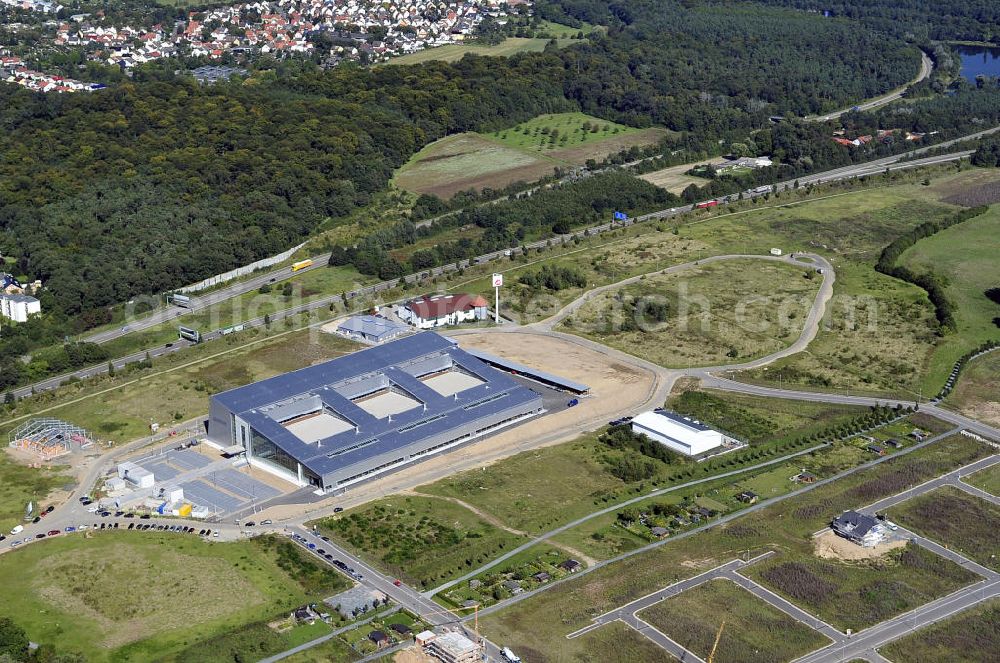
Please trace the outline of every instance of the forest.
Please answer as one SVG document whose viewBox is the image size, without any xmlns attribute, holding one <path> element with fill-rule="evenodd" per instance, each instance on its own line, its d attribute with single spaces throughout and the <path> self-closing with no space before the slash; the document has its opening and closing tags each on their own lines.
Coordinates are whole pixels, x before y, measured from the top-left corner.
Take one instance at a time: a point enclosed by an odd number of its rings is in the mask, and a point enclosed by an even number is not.
<svg viewBox="0 0 1000 663">
<path fill-rule="evenodd" d="M 1000 38 L 1000 3 L 989 0 L 755 0 L 761 5 L 792 8 L 813 12 L 829 12 L 831 17 L 843 17 L 855 20 L 885 32 L 902 36 L 911 35 L 918 39 L 980 41 L 997 43 Z M 727 0 L 708 0 L 712 4 L 728 4 Z"/>
</svg>

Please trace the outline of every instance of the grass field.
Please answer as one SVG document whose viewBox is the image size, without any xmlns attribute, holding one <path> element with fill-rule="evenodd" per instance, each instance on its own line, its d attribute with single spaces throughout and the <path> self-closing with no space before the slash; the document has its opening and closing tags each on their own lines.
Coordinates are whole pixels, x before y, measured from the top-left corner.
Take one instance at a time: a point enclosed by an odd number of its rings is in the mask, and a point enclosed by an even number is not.
<svg viewBox="0 0 1000 663">
<path fill-rule="evenodd" d="M 61 474 L 59 469 L 31 468 L 11 458 L 5 448 L 0 454 L 0 534 L 5 534 L 21 520 L 28 502 L 33 501 L 37 508 L 44 505 L 46 498 L 53 490 L 70 487 L 75 483 L 71 477 Z"/>
<path fill-rule="evenodd" d="M 394 178 L 395 185 L 405 190 L 436 195 L 442 198 L 447 198 L 460 191 L 487 187 L 497 189 L 518 181 L 529 182 L 551 174 L 560 163 L 550 158 L 508 146 L 475 133 L 462 133 L 443 138 L 423 148 L 398 170 Z"/>
<path fill-rule="evenodd" d="M 850 418 L 864 413 L 864 409 L 851 406 L 841 406 L 822 403 L 786 400 L 731 393 L 697 389 L 681 386 L 676 388 L 667 403 L 668 408 L 703 421 L 756 443 L 776 440 L 783 441 L 810 434 L 839 424 Z"/>
<path fill-rule="evenodd" d="M 678 273 L 650 276 L 634 284 L 601 294 L 586 303 L 561 325 L 561 329 L 599 342 L 667 367 L 705 366 L 738 362 L 772 353 L 790 344 L 798 337 L 820 285 L 820 278 L 811 270 L 774 262 L 734 260 L 703 265 Z"/>
<path fill-rule="evenodd" d="M 589 624 L 590 618 L 668 585 L 676 577 L 688 577 L 748 552 L 752 554 L 776 547 L 800 555 L 811 555 L 810 534 L 826 525 L 832 517 L 846 509 L 870 502 L 949 471 L 985 454 L 983 446 L 962 436 L 954 436 L 928 447 L 796 497 L 755 512 L 726 525 L 682 540 L 670 541 L 652 550 L 604 567 L 480 619 L 481 630 L 493 640 L 503 642 L 516 651 L 531 651 L 539 654 L 531 660 L 543 663 L 567 660 L 585 652 L 591 643 L 565 639 L 565 634 Z M 636 660 L 613 655 L 606 659 L 609 663 Z M 598 639 L 603 635 L 599 630 L 591 635 Z"/>
<path fill-rule="evenodd" d="M 393 181 L 396 186 L 407 191 L 433 194 L 445 199 L 460 191 L 488 188 L 499 189 L 516 182 L 531 182 L 554 173 L 554 169 L 584 164 L 588 159 L 602 160 L 607 156 L 635 145 L 645 145 L 657 142 L 666 132 L 660 129 L 635 129 L 576 112 L 542 115 L 512 128 L 491 134 L 465 133 L 448 136 L 424 147 L 396 172 Z"/>
<path fill-rule="evenodd" d="M 714 580 L 689 590 L 640 612 L 638 616 L 683 646 L 704 659 L 712 649 L 721 621 L 725 619 L 725 625 L 714 658 L 720 663 L 782 663 L 799 657 L 829 643 L 827 638 L 781 612 L 728 580 Z"/>
<path fill-rule="evenodd" d="M 584 41 L 576 39 L 579 33 L 586 35 L 602 27 L 585 24 L 579 29 L 549 21 L 540 21 L 535 37 L 508 37 L 498 45 L 484 45 L 472 43 L 459 43 L 424 49 L 416 52 L 391 58 L 387 64 L 404 65 L 414 65 L 432 61 L 453 62 L 461 59 L 467 54 L 495 57 L 508 57 L 518 53 L 543 51 L 551 39 L 555 39 L 560 48 Z M 164 3 L 171 0 L 159 0 Z"/>
<path fill-rule="evenodd" d="M 1000 305 L 988 299 L 984 293 L 987 289 L 1000 286 L 1000 218 L 1000 207 L 993 207 L 984 215 L 944 230 L 931 237 L 921 240 L 900 257 L 899 263 L 921 273 L 932 270 L 946 278 L 946 295 L 956 306 L 956 319 L 958 331 L 943 338 L 931 355 L 924 383 L 928 393 L 940 387 L 956 360 L 985 341 L 1000 339 L 1000 325 L 993 321 L 1000 317 Z"/>
<path fill-rule="evenodd" d="M 316 523 L 323 532 L 340 543 L 348 545 L 382 568 L 412 583 L 428 588 L 471 569 L 522 542 L 525 538 L 495 527 L 462 506 L 430 497 L 398 496 L 373 502 L 335 517 L 322 520 Z"/>
<path fill-rule="evenodd" d="M 720 515 L 734 513 L 748 506 L 738 498 L 743 491 L 751 490 L 764 499 L 779 497 L 803 486 L 794 478 L 805 470 L 822 480 L 859 465 L 873 457 L 858 439 L 818 449 L 787 461 L 732 477 L 719 479 L 643 500 L 630 508 L 646 516 L 644 521 L 625 526 L 620 518 L 621 510 L 602 515 L 556 536 L 552 541 L 597 559 L 607 559 L 632 550 L 656 540 L 651 531 L 652 526 L 667 527 L 670 537 L 704 523 L 695 507 L 704 507 Z M 904 420 L 873 431 L 872 436 L 883 438 L 899 434 L 894 429 L 912 430 L 914 424 Z M 669 516 L 656 515 L 659 507 L 666 504 L 679 506 L 682 523 Z M 842 419 L 826 419 L 820 411 L 817 418 L 835 426 Z M 780 401 L 775 403 L 778 408 L 782 405 Z"/>
<path fill-rule="evenodd" d="M 963 478 L 963 481 L 997 496 L 1000 496 L 1000 463 L 985 469 L 974 474 Z"/>
<path fill-rule="evenodd" d="M 435 483 L 419 487 L 420 492 L 459 499 L 497 517 L 509 527 L 534 533 L 546 531 L 559 523 L 568 521 L 592 511 L 606 498 L 625 485 L 621 480 L 611 475 L 600 457 L 609 451 L 592 433 L 573 442 L 524 452 L 481 469 L 461 473 Z"/>
<path fill-rule="evenodd" d="M 542 52 L 550 40 L 542 38 L 525 38 L 509 37 L 499 44 L 495 45 L 486 45 L 470 43 L 449 44 L 432 48 L 428 48 L 404 55 L 391 58 L 387 63 L 393 65 L 416 65 L 432 61 L 453 62 L 462 59 L 465 55 L 470 54 L 481 56 L 506 57 L 519 53 L 530 52 Z M 560 40 L 560 45 L 572 43 L 573 39 Z"/>
<path fill-rule="evenodd" d="M 751 567 L 746 574 L 806 610 L 842 630 L 850 628 L 856 631 L 871 626 L 945 595 L 976 580 L 979 576 L 914 544 L 908 544 L 905 548 L 890 552 L 881 560 L 850 563 L 818 559 L 809 555 L 784 554 Z"/>
<path fill-rule="evenodd" d="M 976 359 L 966 365 L 961 374 L 957 384 L 944 402 L 948 405 L 954 407 L 964 414 L 995 426 L 1000 426 L 1000 349 Z"/>
<path fill-rule="evenodd" d="M 979 663 L 994 659 L 1000 648 L 1000 599 L 995 598 L 967 609 L 942 621 L 909 634 L 882 647 L 879 652 L 894 663 L 905 663 L 909 661 L 938 661 L 952 663 Z"/>
<path fill-rule="evenodd" d="M 146 660 L 183 654 L 186 649 L 252 623 L 273 618 L 305 602 L 320 599 L 346 587 L 347 581 L 329 567 L 321 567 L 287 541 L 258 540 L 236 543 L 207 543 L 196 537 L 187 538 L 174 534 L 135 534 L 131 532 L 113 532 L 90 536 L 72 535 L 46 541 L 0 557 L 0 583 L 8 596 L 19 596 L 17 601 L 0 604 L 0 615 L 8 616 L 25 628 L 33 641 L 55 643 L 61 651 L 80 651 L 88 661 L 123 660 Z"/>
<path fill-rule="evenodd" d="M 702 186 L 710 182 L 706 178 L 685 174 L 697 164 L 690 163 L 669 167 L 641 175 L 640 178 L 675 194 L 679 194 L 692 184 Z"/>
<path fill-rule="evenodd" d="M 1000 508 L 984 500 L 949 486 L 945 486 L 907 501 L 893 508 L 890 517 L 907 528 L 932 540 L 954 549 L 982 565 L 1000 571 L 1000 560 L 996 559 L 997 547 L 997 531 L 1000 526 Z"/>
<path fill-rule="evenodd" d="M 616 136 L 625 136 L 643 133 L 641 130 L 594 117 L 578 112 L 541 115 L 508 129 L 493 132 L 490 137 L 512 147 L 542 153 L 595 143 Z"/>
</svg>

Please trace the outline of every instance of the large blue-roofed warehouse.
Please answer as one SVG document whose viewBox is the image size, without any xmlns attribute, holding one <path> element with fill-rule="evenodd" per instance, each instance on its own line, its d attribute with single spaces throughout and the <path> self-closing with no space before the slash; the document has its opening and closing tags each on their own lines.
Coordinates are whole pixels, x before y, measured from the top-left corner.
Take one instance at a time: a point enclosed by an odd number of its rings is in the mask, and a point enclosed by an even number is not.
<svg viewBox="0 0 1000 663">
<path fill-rule="evenodd" d="M 458 347 L 455 343 L 432 332 L 424 332 L 215 395 L 211 398 L 208 437 L 220 445 L 243 448 L 250 463 L 268 469 L 302 486 L 311 485 L 326 491 L 334 491 L 491 433 L 544 412 L 542 396 Z"/>
</svg>

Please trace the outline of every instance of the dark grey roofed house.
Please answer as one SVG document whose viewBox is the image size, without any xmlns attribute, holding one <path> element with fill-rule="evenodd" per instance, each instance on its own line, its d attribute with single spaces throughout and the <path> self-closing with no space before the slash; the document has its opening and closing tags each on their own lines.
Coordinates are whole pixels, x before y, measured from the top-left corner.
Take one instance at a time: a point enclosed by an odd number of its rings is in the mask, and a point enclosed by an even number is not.
<svg viewBox="0 0 1000 663">
<path fill-rule="evenodd" d="M 757 502 L 759 496 L 752 491 L 747 490 L 740 493 L 737 497 L 738 500 L 745 503 L 750 504 Z"/>
<path fill-rule="evenodd" d="M 832 521 L 831 528 L 837 534 L 853 542 L 866 547 L 874 546 L 883 539 L 883 530 L 876 518 L 853 511 L 846 511 Z"/>
<path fill-rule="evenodd" d="M 398 623 L 394 623 L 388 627 L 400 635 L 408 635 L 412 633 L 412 629 L 407 625 Z"/>
<path fill-rule="evenodd" d="M 522 593 L 523 589 L 519 581 L 513 580 L 507 580 L 502 583 L 502 586 L 509 591 L 514 594 Z"/>
<path fill-rule="evenodd" d="M 658 526 L 651 528 L 651 532 L 655 537 L 659 538 L 663 538 L 669 534 L 669 530 L 667 528 Z"/>
<path fill-rule="evenodd" d="M 558 566 L 564 570 L 570 573 L 574 573 L 579 570 L 582 566 L 580 562 L 574 559 L 569 559 L 560 563 Z"/>
<path fill-rule="evenodd" d="M 385 632 L 377 630 L 375 630 L 368 634 L 368 638 L 380 648 L 385 646 L 389 644 L 390 640 L 389 636 Z"/>
<path fill-rule="evenodd" d="M 535 574 L 532 577 L 535 581 L 543 584 L 548 582 L 551 578 L 551 575 L 548 573 L 543 571 Z"/>
</svg>

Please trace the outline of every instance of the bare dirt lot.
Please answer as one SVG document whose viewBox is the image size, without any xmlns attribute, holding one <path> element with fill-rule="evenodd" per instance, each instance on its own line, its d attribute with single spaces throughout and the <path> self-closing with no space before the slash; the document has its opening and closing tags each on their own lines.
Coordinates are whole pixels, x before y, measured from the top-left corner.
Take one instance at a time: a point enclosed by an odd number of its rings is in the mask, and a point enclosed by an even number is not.
<svg viewBox="0 0 1000 663">
<path fill-rule="evenodd" d="M 437 659 L 423 652 L 415 644 L 396 653 L 392 660 L 396 663 L 437 663 Z"/>
<path fill-rule="evenodd" d="M 846 561 L 866 560 L 880 558 L 893 549 L 905 547 L 906 541 L 902 539 L 889 541 L 882 543 L 870 548 L 866 548 L 852 543 L 830 531 L 828 531 L 814 538 L 814 552 L 818 557 Z"/>
<path fill-rule="evenodd" d="M 685 174 L 697 164 L 690 163 L 669 167 L 641 175 L 640 178 L 654 185 L 676 194 L 682 193 L 685 188 L 691 184 L 701 186 L 710 181 L 706 179 Z"/>
<path fill-rule="evenodd" d="M 589 385 L 592 395 L 580 399 L 579 406 L 532 420 L 456 450 L 450 451 L 348 491 L 346 495 L 310 505 L 277 505 L 257 515 L 261 518 L 284 519 L 312 513 L 335 505 L 349 508 L 392 493 L 435 481 L 460 471 L 487 465 L 530 448 L 549 446 L 573 439 L 581 432 L 594 429 L 625 412 L 642 406 L 654 392 L 656 377 L 647 370 L 615 360 L 568 340 L 526 332 L 494 332 L 485 331 L 454 336 L 462 347 L 479 349 Z"/>
</svg>

